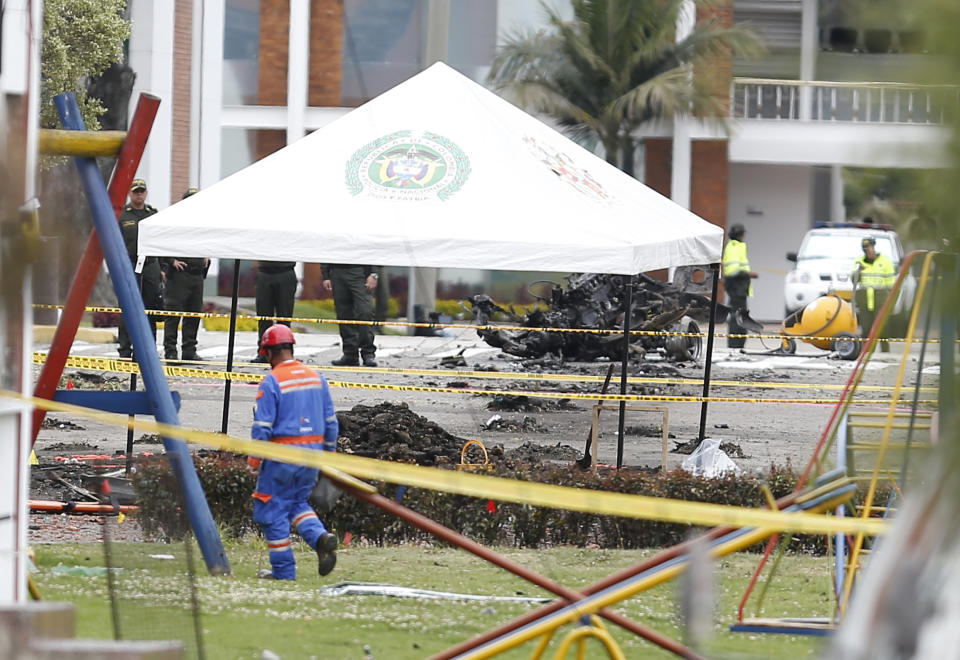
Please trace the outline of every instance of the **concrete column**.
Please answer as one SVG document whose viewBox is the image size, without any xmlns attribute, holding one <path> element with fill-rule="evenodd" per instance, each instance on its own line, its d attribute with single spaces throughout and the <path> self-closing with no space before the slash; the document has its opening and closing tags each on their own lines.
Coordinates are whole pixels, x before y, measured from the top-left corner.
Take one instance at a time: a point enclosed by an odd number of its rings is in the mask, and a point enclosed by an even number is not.
<svg viewBox="0 0 960 660">
<path fill-rule="evenodd" d="M 43 9 L 43 1 L 9 0 L 3 4 L 0 45 L 3 67 L 0 71 L 0 96 L 3 100 L 0 117 L 4 129 L 0 138 L 0 159 L 9 169 L 7 180 L 0 181 L 0 224 L 19 234 L 18 205 L 28 203 L 20 212 L 35 208 L 40 76 L 40 51 Z M 27 598 L 26 581 L 29 465 L 32 406 L 18 401 L 1 400 L 0 406 L 0 502 L 0 601 L 23 603 Z M 32 392 L 32 371 L 29 360 L 32 350 L 33 318 L 32 305 L 32 267 L 15 261 L 24 255 L 13 254 L 4 264 L 3 277 L 10 295 L 0 301 L 0 346 L 7 358 L 0 370 L 0 386 L 23 393 Z M 6 144 L 8 138 L 15 144 Z"/>
<path fill-rule="evenodd" d="M 173 42 L 175 15 L 175 3 L 171 0 L 147 2 L 140 0 L 130 4 L 131 32 L 129 54 L 130 65 L 136 74 L 136 80 L 131 96 L 129 113 L 131 117 L 140 93 L 154 94 L 162 99 L 138 173 L 146 180 L 149 189 L 148 202 L 161 209 L 169 206 L 171 185 L 170 170 L 172 135 L 173 62 Z"/>
<path fill-rule="evenodd" d="M 671 192 L 671 199 L 685 208 L 690 208 L 691 188 L 691 140 L 690 119 L 689 115 L 674 115 L 674 127 L 672 147 Z M 695 25 L 696 17 L 696 8 L 693 0 L 685 0 L 677 18 L 676 37 L 677 41 L 684 39 L 691 33 Z M 693 75 L 692 70 L 689 75 Z"/>
<path fill-rule="evenodd" d="M 427 0 L 426 6 L 427 24 L 423 55 L 424 69 L 438 61 L 446 61 L 449 48 L 450 0 Z M 414 321 L 414 305 L 421 305 L 426 315 L 436 307 L 436 287 L 438 276 L 437 269 L 412 267 L 408 271 L 408 307 L 407 311 L 408 321 Z M 415 330 L 411 328 L 409 334 L 413 334 Z"/>
<path fill-rule="evenodd" d="M 191 8 L 192 13 L 191 26 L 191 72 L 190 108 L 189 151 L 189 181 L 194 184 L 199 181 L 200 119 L 201 114 L 202 72 L 203 56 L 202 52 L 203 34 L 204 2 L 200 0 L 193 0 Z"/>
<path fill-rule="evenodd" d="M 817 0 L 802 0 L 801 31 L 800 81 L 811 81 L 816 79 L 816 57 L 819 50 L 819 43 L 817 13 Z M 812 88 L 808 86 L 800 86 L 798 119 L 806 121 L 810 120 L 812 112 Z"/>
<path fill-rule="evenodd" d="M 831 222 L 842 222 L 846 220 L 844 201 L 844 194 L 843 169 L 841 165 L 831 165 L 830 191 L 831 209 L 830 218 Z"/>
<path fill-rule="evenodd" d="M 307 102 L 310 54 L 309 50 L 310 30 L 310 0 L 291 0 L 290 5 L 289 45 L 288 52 L 287 110 L 287 127 L 286 140 L 288 145 L 304 137 L 304 120 Z"/>
<path fill-rule="evenodd" d="M 424 68 L 428 67 L 438 61 L 445 61 L 448 55 L 450 24 L 450 0 L 427 0 L 426 6 L 427 24 L 423 56 Z"/>
<path fill-rule="evenodd" d="M 221 123 L 220 118 L 222 106 L 223 44 L 224 35 L 225 5 L 224 0 L 206 0 L 202 3 L 201 40 L 201 64 L 200 73 L 201 83 L 199 125 L 199 179 L 198 184 L 201 189 L 208 187 L 220 180 Z"/>
</svg>

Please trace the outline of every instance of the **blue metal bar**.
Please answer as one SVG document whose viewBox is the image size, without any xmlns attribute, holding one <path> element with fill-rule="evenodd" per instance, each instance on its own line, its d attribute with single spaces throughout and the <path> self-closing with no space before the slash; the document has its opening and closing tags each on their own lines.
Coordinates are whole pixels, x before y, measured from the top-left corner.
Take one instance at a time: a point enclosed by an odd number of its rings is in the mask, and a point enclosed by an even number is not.
<svg viewBox="0 0 960 660">
<path fill-rule="evenodd" d="M 155 419 L 164 424 L 179 425 L 177 411 L 156 351 L 156 340 L 148 325 L 145 309 L 113 208 L 95 159 L 77 157 L 75 161 L 91 211 L 94 223 L 128 330 L 130 334 Z M 230 574 L 230 566 L 191 457 L 185 443 L 174 438 L 162 437 L 163 442 L 174 473 L 180 485 L 186 510 L 210 574 Z M 70 130 L 86 130 L 75 97 L 71 92 L 55 96 L 54 101 L 64 128 Z"/>
<path fill-rule="evenodd" d="M 58 390 L 52 399 L 57 402 L 85 407 L 108 412 L 132 415 L 152 415 L 153 408 L 149 393 L 136 391 L 59 390 Z M 178 392 L 171 392 L 173 402 L 175 410 L 179 411 L 181 398 Z"/>
</svg>

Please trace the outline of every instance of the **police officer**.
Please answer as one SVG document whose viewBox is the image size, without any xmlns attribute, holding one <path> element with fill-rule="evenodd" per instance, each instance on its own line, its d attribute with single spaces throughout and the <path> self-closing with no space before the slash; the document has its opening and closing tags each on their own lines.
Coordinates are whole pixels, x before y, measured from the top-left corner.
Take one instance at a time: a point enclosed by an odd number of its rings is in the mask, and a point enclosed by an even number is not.
<svg viewBox="0 0 960 660">
<path fill-rule="evenodd" d="M 757 273 L 751 271 L 748 259 L 744 225 L 738 223 L 733 225 L 729 232 L 729 240 L 723 251 L 722 264 L 725 287 L 729 300 L 729 305 L 734 311 L 738 311 L 744 314 L 748 313 L 747 300 L 752 293 L 751 279 L 758 277 Z M 738 323 L 736 313 L 729 316 L 728 327 L 729 335 L 745 334 L 747 330 Z M 729 348 L 743 348 L 745 344 L 745 338 L 728 336 L 727 343 Z"/>
<path fill-rule="evenodd" d="M 135 271 L 138 258 L 137 250 L 139 222 L 156 213 L 157 209 L 146 203 L 147 188 L 144 179 L 134 179 L 131 184 L 129 200 L 119 218 L 120 228 L 130 259 Z M 145 308 L 149 310 L 163 310 L 162 273 L 158 258 L 147 257 L 140 273 L 135 273 Z M 131 359 L 133 351 L 130 337 L 121 315 L 118 329 L 119 357 Z M 148 315 L 148 319 L 156 342 L 158 316 Z"/>
<path fill-rule="evenodd" d="M 878 312 L 886 301 L 890 289 L 895 281 L 895 269 L 890 259 L 876 251 L 876 240 L 872 237 L 865 237 L 861 243 L 863 255 L 856 259 L 853 280 L 857 285 L 855 299 L 858 319 L 860 323 L 862 336 L 868 334 L 873 327 Z M 889 353 L 889 343 L 881 342 L 881 351 Z"/>
<path fill-rule="evenodd" d="M 268 328 L 262 336 L 259 351 L 268 361 L 272 369 L 258 387 L 251 435 L 254 440 L 291 445 L 306 449 L 336 451 L 339 427 L 328 385 L 323 377 L 293 358 L 294 335 L 288 327 L 277 324 Z M 296 578 L 296 566 L 290 538 L 291 523 L 305 542 L 318 553 L 318 573 L 323 577 L 332 571 L 336 563 L 337 536 L 327 530 L 307 501 L 318 477 L 318 469 L 273 460 L 248 457 L 248 469 L 258 476 L 254 499 L 254 520 L 260 525 L 267 540 L 272 571 L 259 577 L 292 580 Z"/>
<path fill-rule="evenodd" d="M 191 257 L 170 257 L 163 260 L 161 266 L 165 275 L 165 302 L 167 311 L 201 312 L 203 303 L 203 282 L 210 264 L 209 258 Z M 178 328 L 182 319 L 181 356 L 184 361 L 194 361 L 200 359 L 197 353 L 197 335 L 200 321 L 199 317 L 166 316 L 164 323 L 164 354 L 166 360 L 177 360 L 177 340 Z M 198 192 L 198 188 L 189 188 L 183 195 L 182 200 Z"/>
<path fill-rule="evenodd" d="M 337 318 L 343 320 L 374 321 L 375 312 L 372 294 L 378 283 L 378 275 L 372 266 L 343 264 L 322 264 L 323 284 L 326 291 L 332 291 Z M 338 324 L 342 347 L 342 356 L 332 361 L 333 366 L 357 366 L 361 363 L 368 367 L 376 367 L 374 336 L 371 325 Z"/>
<path fill-rule="evenodd" d="M 261 261 L 258 265 L 258 271 L 255 283 L 255 293 L 256 315 L 263 317 L 292 317 L 293 313 L 297 282 L 295 270 L 295 262 L 289 261 Z M 274 324 L 274 320 L 262 319 L 258 323 L 258 347 L 266 330 Z M 266 363 L 267 359 L 261 352 L 252 362 Z M 284 325 L 290 327 L 290 321 L 278 321 Z"/>
</svg>

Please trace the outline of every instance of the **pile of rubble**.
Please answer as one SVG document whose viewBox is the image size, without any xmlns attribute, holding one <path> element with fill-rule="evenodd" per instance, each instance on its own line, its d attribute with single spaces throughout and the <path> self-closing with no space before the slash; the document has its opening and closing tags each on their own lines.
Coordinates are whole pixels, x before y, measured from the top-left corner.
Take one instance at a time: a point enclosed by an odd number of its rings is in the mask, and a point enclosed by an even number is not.
<svg viewBox="0 0 960 660">
<path fill-rule="evenodd" d="M 429 466 L 457 464 L 461 462 L 461 453 L 468 440 L 452 435 L 437 424 L 411 411 L 407 405 L 384 402 L 374 406 L 356 405 L 351 410 L 337 412 L 340 428 L 340 451 L 362 456 Z M 522 446 L 506 452 L 501 444 L 486 447 L 489 461 L 493 463 L 535 463 L 547 460 L 562 461 L 573 461 L 579 458 L 579 452 L 568 445 L 543 446 L 526 441 Z M 540 429 L 538 421 L 531 417 L 525 417 L 516 423 L 518 430 Z M 466 463 L 480 462 L 479 452 L 467 452 Z M 513 431 L 511 422 L 505 422 L 499 429 Z"/>
<path fill-rule="evenodd" d="M 411 411 L 405 403 L 396 404 L 384 402 L 373 406 L 358 404 L 348 411 L 339 411 L 337 415 L 340 426 L 340 450 L 346 453 L 387 460 L 413 463 L 426 466 L 460 463 L 461 450 L 468 440 L 454 436 L 435 423 Z M 502 456 L 502 446 L 497 452 Z"/>
</svg>

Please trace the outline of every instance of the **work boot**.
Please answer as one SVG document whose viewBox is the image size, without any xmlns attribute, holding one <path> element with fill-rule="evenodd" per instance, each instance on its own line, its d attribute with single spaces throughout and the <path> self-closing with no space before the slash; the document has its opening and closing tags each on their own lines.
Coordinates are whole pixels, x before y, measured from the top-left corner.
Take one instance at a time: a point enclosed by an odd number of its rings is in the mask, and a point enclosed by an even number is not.
<svg viewBox="0 0 960 660">
<path fill-rule="evenodd" d="M 336 535 L 330 532 L 326 532 L 318 539 L 316 552 L 318 556 L 318 571 L 320 576 L 326 576 L 334 569 L 337 560 L 336 551 L 338 544 L 338 539 Z"/>
<path fill-rule="evenodd" d="M 119 352 L 118 350 L 119 358 L 124 359 L 131 359 L 132 357 L 132 351 L 128 351 L 120 350 Z"/>
<path fill-rule="evenodd" d="M 164 360 L 178 360 L 178 355 L 176 350 L 166 350 L 164 356 Z"/>
<path fill-rule="evenodd" d="M 362 359 L 363 366 L 368 367 L 376 367 L 377 363 L 373 355 L 365 355 Z"/>
<path fill-rule="evenodd" d="M 183 354 L 180 360 L 187 361 L 201 361 L 201 358 L 196 352 L 188 354 Z"/>
<path fill-rule="evenodd" d="M 331 364 L 335 366 L 359 366 L 359 361 L 357 357 L 351 357 L 346 355 L 342 355 L 339 359 L 332 360 Z"/>
<path fill-rule="evenodd" d="M 269 363 L 269 361 L 267 357 L 263 355 L 258 355 L 250 362 L 255 363 L 262 364 Z"/>
</svg>

